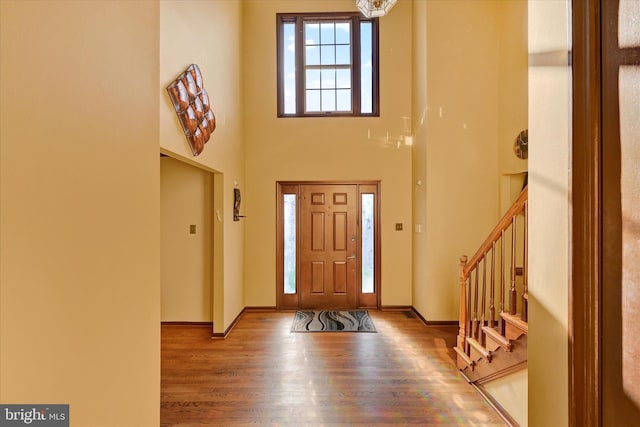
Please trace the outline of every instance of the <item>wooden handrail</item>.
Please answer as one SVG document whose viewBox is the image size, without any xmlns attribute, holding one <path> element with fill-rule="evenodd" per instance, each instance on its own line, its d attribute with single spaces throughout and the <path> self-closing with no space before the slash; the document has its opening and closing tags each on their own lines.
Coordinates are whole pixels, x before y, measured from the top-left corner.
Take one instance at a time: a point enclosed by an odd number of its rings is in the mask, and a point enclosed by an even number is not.
<svg viewBox="0 0 640 427">
<path fill-rule="evenodd" d="M 528 188 L 525 187 L 514 203 L 503 216 L 470 261 L 465 255 L 460 258 L 460 295 L 459 328 L 456 347 L 458 368 L 475 370 L 476 363 L 483 359 L 492 364 L 493 351 L 500 347 L 506 352 L 512 352 L 511 340 L 518 338 L 521 334 L 514 335 L 514 327 L 527 333 L 528 291 L 528 265 L 527 261 L 528 229 Z M 522 247 L 523 267 L 515 266 Z M 520 213 L 524 215 L 523 228 L 520 228 L 518 217 Z M 522 285 L 520 290 L 516 279 L 522 275 Z M 500 313 L 496 317 L 496 302 Z M 487 269 L 490 262 L 489 278 Z M 518 293 L 520 293 L 521 299 L 519 304 Z M 489 303 L 487 308 L 487 291 Z M 506 249 L 505 241 L 509 242 Z"/>
<path fill-rule="evenodd" d="M 499 240 L 504 230 L 505 230 L 511 225 L 513 218 L 523 211 L 528 198 L 528 186 L 524 188 L 524 189 L 511 207 L 507 211 L 500 220 L 496 226 L 491 232 L 483 243 L 462 269 L 461 274 L 463 280 L 468 278 L 469 274 L 485 256 L 486 253 L 492 248 L 493 244 Z"/>
</svg>

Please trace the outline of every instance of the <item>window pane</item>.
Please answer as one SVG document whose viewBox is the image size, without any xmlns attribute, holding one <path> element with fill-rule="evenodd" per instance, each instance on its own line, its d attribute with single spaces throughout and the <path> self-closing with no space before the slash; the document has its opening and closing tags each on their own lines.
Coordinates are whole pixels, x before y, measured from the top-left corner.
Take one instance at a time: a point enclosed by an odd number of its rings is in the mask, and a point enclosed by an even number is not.
<svg viewBox="0 0 640 427">
<path fill-rule="evenodd" d="M 320 45 L 320 27 L 318 23 L 306 23 L 304 27 L 305 29 L 305 45 Z"/>
<path fill-rule="evenodd" d="M 337 106 L 336 111 L 351 111 L 352 108 L 351 103 L 351 90 L 345 89 L 347 90 L 337 90 Z"/>
<path fill-rule="evenodd" d="M 295 23 L 285 23 L 283 27 L 283 41 L 284 47 L 282 45 L 283 57 L 284 97 L 284 114 L 294 114 L 296 111 L 296 92 L 295 69 Z"/>
<path fill-rule="evenodd" d="M 334 111 L 336 110 L 335 101 L 335 90 L 322 90 L 322 111 Z"/>
<path fill-rule="evenodd" d="M 362 22 L 360 26 L 361 32 L 361 113 L 373 113 L 373 73 L 372 34 L 372 23 L 368 22 Z"/>
<path fill-rule="evenodd" d="M 305 51 L 305 65 L 319 65 L 320 63 L 320 51 L 318 46 L 306 46 Z"/>
<path fill-rule="evenodd" d="M 296 294 L 296 194 L 285 194 L 284 197 L 284 294 Z"/>
<path fill-rule="evenodd" d="M 321 87 L 324 89 L 332 89 L 336 87 L 336 81 L 335 70 L 333 69 L 323 69 L 321 73 L 322 78 L 322 82 Z"/>
<path fill-rule="evenodd" d="M 361 206 L 362 206 L 362 255 L 362 293 L 374 293 L 374 204 L 374 194 L 362 194 Z"/>
<path fill-rule="evenodd" d="M 320 90 L 306 90 L 306 101 L 305 110 L 308 112 L 317 112 L 321 111 L 320 108 Z"/>
<path fill-rule="evenodd" d="M 377 114 L 378 98 L 378 51 L 378 21 L 365 19 L 360 13 L 354 12 L 337 15 L 333 13 L 305 13 L 297 14 L 287 13 L 277 14 L 278 28 L 278 56 L 280 60 L 278 64 L 278 116 L 292 116 L 317 115 L 321 112 L 339 112 L 343 115 L 366 115 Z M 355 39 L 360 40 L 363 50 L 355 51 L 353 43 Z"/>
<path fill-rule="evenodd" d="M 325 45 L 328 44 L 334 44 L 335 42 L 334 31 L 334 23 L 322 23 L 321 26 L 321 44 Z"/>
<path fill-rule="evenodd" d="M 351 36 L 350 31 L 351 27 L 349 22 L 337 22 L 336 25 L 336 39 L 335 44 L 351 44 Z"/>
<path fill-rule="evenodd" d="M 348 45 L 336 45 L 336 52 L 335 63 L 342 65 L 351 65 L 351 54 L 350 49 L 352 48 Z"/>
<path fill-rule="evenodd" d="M 327 46 L 323 45 L 322 47 L 321 45 L 321 64 L 324 65 L 331 65 L 335 64 L 336 59 L 335 58 L 335 47 L 336 46 L 332 45 Z"/>
<path fill-rule="evenodd" d="M 337 69 L 336 72 L 336 87 L 341 88 L 347 88 L 345 89 L 351 88 L 351 70 L 349 69 Z"/>
<path fill-rule="evenodd" d="M 306 88 L 309 89 L 319 89 L 320 87 L 320 70 L 316 69 L 307 69 L 306 72 Z"/>
</svg>

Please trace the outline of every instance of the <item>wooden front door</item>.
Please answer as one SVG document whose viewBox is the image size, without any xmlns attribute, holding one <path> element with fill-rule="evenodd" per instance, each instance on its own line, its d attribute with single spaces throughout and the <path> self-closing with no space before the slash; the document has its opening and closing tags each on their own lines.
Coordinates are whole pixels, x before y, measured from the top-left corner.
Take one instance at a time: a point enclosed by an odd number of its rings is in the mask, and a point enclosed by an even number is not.
<svg viewBox="0 0 640 427">
<path fill-rule="evenodd" d="M 379 181 L 347 182 L 307 182 L 278 182 L 276 189 L 277 202 L 276 223 L 277 244 L 276 261 L 277 309 L 282 310 L 306 308 L 323 309 L 380 308 L 381 283 L 380 276 L 380 212 Z"/>
<path fill-rule="evenodd" d="M 301 186 L 300 215 L 300 308 L 356 308 L 357 264 L 357 187 L 352 184 L 314 184 Z"/>
</svg>

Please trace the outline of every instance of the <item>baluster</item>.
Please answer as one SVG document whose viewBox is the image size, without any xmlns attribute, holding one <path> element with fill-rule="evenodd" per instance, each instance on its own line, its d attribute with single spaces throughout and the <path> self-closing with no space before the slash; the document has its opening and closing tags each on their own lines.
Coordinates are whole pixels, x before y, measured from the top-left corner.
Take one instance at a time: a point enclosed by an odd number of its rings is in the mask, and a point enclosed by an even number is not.
<svg viewBox="0 0 640 427">
<path fill-rule="evenodd" d="M 483 278 L 482 282 L 481 303 L 481 318 L 480 325 L 477 338 L 480 343 L 483 343 L 482 338 L 483 333 L 481 328 L 485 325 L 486 301 L 486 280 L 487 276 L 486 267 L 486 253 L 483 259 Z"/>
<path fill-rule="evenodd" d="M 494 301 L 495 287 L 495 242 L 493 242 L 491 252 L 491 262 L 490 285 L 489 313 L 489 327 L 493 328 L 495 324 L 495 305 Z"/>
<path fill-rule="evenodd" d="M 466 326 L 468 317 L 467 316 L 467 301 L 466 294 L 467 296 L 466 285 L 467 281 L 465 277 L 464 271 L 467 261 L 467 256 L 462 256 L 460 259 L 460 298 L 459 321 L 459 333 L 457 339 L 457 348 L 466 352 Z"/>
<path fill-rule="evenodd" d="M 501 233 L 500 242 L 501 240 L 501 254 L 500 277 L 500 299 L 499 310 L 500 314 L 504 313 L 505 301 L 505 276 L 504 272 L 505 264 L 505 250 L 504 233 L 504 229 Z M 506 334 L 505 333 L 505 323 L 504 319 L 500 315 L 499 324 L 499 330 L 502 335 Z"/>
<path fill-rule="evenodd" d="M 474 268 L 475 277 L 474 286 L 473 310 L 472 316 L 473 320 L 472 331 L 471 337 L 476 338 L 478 333 L 478 290 L 479 286 L 478 285 L 478 280 L 479 266 L 477 263 Z"/>
<path fill-rule="evenodd" d="M 512 316 L 516 314 L 516 300 L 517 296 L 516 287 L 516 234 L 516 216 L 513 216 L 511 226 L 512 230 L 511 231 L 512 238 L 511 245 L 511 281 L 509 297 L 509 312 Z"/>
<path fill-rule="evenodd" d="M 524 232 L 523 255 L 523 284 L 522 307 L 521 319 L 528 322 L 528 201 L 525 201 L 523 209 L 524 211 Z"/>
<path fill-rule="evenodd" d="M 472 283 L 471 274 L 469 271 L 467 279 L 467 294 L 466 307 L 467 313 L 466 311 L 467 324 L 466 337 L 469 338 L 472 336 L 472 326 L 471 305 L 472 303 L 471 296 Z M 470 355 L 470 344 L 465 339 L 465 345 L 466 345 L 465 349 L 466 353 Z"/>
</svg>

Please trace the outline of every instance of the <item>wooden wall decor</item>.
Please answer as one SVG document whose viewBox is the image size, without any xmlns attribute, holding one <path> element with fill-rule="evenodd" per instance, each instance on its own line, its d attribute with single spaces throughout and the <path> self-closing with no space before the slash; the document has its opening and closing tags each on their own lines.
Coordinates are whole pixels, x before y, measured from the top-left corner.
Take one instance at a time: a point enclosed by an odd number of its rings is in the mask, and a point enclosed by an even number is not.
<svg viewBox="0 0 640 427">
<path fill-rule="evenodd" d="M 216 127 L 215 117 L 210 105 L 209 97 L 203 85 L 202 73 L 196 64 L 192 64 L 171 83 L 167 86 L 167 90 L 188 142 L 194 156 L 198 156 L 204 149 L 204 147 Z"/>
</svg>

